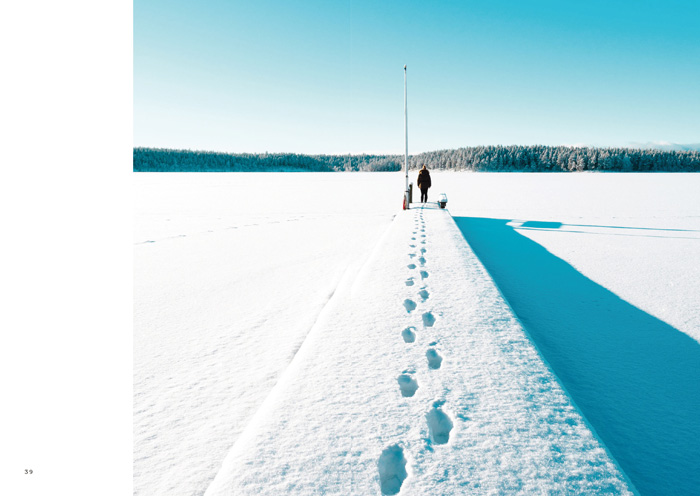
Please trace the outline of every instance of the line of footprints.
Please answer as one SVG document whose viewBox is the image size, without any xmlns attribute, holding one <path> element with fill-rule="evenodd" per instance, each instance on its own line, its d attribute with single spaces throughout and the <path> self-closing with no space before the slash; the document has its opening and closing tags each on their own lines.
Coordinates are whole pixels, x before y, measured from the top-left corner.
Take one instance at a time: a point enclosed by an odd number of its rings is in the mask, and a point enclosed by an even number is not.
<svg viewBox="0 0 700 496">
<path fill-rule="evenodd" d="M 418 276 L 411 275 L 405 282 L 406 286 L 412 287 L 416 284 L 416 280 L 420 278 L 421 286 L 417 294 L 422 302 L 428 301 L 430 295 L 427 288 L 427 280 L 430 273 L 425 269 L 426 263 L 426 233 L 425 223 L 422 210 L 415 220 L 415 226 L 409 245 L 412 251 L 409 255 L 410 262 L 407 266 L 413 274 L 418 269 Z M 398 444 L 394 444 L 383 450 L 378 462 L 381 490 L 383 495 L 393 495 L 398 494 L 407 475 L 406 466 L 407 462 L 404 453 L 404 449 Z M 439 445 L 448 443 L 453 424 L 451 418 L 441 409 L 445 401 L 434 401 L 426 415 L 429 437 L 429 443 Z M 415 371 L 405 370 L 397 378 L 399 391 L 403 397 L 413 397 L 419 387 L 418 380 L 414 377 Z M 425 353 L 428 370 L 440 370 L 443 359 L 436 347 L 438 342 L 431 342 Z M 415 326 L 408 326 L 400 332 L 405 343 L 409 345 L 416 342 L 418 332 Z M 425 311 L 421 317 L 424 330 L 433 327 L 436 320 L 431 311 Z M 415 311 L 418 305 L 413 299 L 405 299 L 403 305 L 409 315 Z"/>
</svg>

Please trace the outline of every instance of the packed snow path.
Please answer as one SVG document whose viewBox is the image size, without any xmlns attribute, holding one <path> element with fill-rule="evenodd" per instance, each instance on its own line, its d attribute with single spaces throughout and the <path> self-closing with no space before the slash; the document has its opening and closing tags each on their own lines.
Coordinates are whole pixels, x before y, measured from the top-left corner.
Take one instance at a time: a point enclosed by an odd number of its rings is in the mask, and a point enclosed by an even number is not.
<svg viewBox="0 0 700 496">
<path fill-rule="evenodd" d="M 243 432 L 239 435 L 207 492 L 207 496 L 258 494 L 476 494 L 511 493 L 536 494 L 631 494 L 630 486 L 542 360 L 479 260 L 473 253 L 447 211 L 429 207 L 412 209 L 397 216 L 359 273 L 347 271 L 287 369 Z"/>
</svg>

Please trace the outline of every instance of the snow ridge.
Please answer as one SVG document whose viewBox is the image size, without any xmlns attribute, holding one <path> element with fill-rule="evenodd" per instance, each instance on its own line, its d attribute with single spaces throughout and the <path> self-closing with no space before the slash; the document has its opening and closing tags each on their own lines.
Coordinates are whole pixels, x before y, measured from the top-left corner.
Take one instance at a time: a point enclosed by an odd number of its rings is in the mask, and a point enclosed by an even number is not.
<svg viewBox="0 0 700 496">
<path fill-rule="evenodd" d="M 398 215 L 352 285 L 349 271 L 281 380 L 227 457 L 217 476 L 206 492 L 207 496 L 275 494 L 479 494 L 507 493 L 546 494 L 633 494 L 624 476 L 588 427 L 537 352 L 447 211 L 428 205 Z"/>
<path fill-rule="evenodd" d="M 295 353 L 291 361 L 267 396 L 258 410 L 252 417 L 237 439 L 224 460 L 221 468 L 206 491 L 204 495 L 214 494 L 218 491 L 219 475 L 227 469 L 246 447 L 257 433 L 265 417 L 270 414 L 271 409 L 280 394 L 292 379 L 300 363 L 304 360 L 310 346 L 308 343 L 314 340 L 317 329 L 332 311 L 337 302 L 334 298 L 339 289 L 347 287 L 351 284 L 352 269 L 348 266 L 337 287 L 329 297 L 327 303 L 322 309 L 307 335 Z"/>
</svg>

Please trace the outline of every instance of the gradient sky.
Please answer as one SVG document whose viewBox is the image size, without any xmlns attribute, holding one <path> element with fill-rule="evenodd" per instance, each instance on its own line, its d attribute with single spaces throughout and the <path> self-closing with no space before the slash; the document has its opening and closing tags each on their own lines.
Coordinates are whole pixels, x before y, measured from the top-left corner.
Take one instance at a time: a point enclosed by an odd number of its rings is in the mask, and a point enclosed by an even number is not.
<svg viewBox="0 0 700 496">
<path fill-rule="evenodd" d="M 443 1 L 224 1 L 136 0 L 134 4 L 134 145 L 234 152 L 361 153 L 403 153 L 403 65 L 408 64 L 409 153 L 491 144 L 520 144 L 624 146 L 634 142 L 700 143 L 700 1 L 688 1 Z"/>
</svg>

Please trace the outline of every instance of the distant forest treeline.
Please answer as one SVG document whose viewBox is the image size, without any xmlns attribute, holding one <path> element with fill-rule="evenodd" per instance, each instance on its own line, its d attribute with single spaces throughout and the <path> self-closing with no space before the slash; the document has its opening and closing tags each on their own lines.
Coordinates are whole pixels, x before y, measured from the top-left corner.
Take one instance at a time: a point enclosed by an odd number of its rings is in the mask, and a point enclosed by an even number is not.
<svg viewBox="0 0 700 496">
<path fill-rule="evenodd" d="M 424 164 L 430 169 L 442 170 L 548 172 L 598 171 L 645 172 L 700 172 L 700 151 L 665 151 L 650 149 L 525 146 L 509 146 L 481 146 L 429 152 L 409 156 L 409 168 L 416 169 Z M 134 148 L 133 170 L 140 172 L 189 172 L 300 171 L 397 171 L 403 169 L 404 159 L 403 155 L 305 155 L 289 153 L 235 154 L 199 151 L 144 148 Z"/>
</svg>

